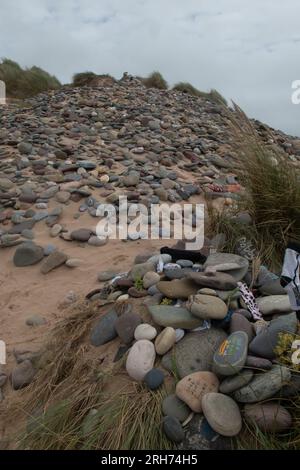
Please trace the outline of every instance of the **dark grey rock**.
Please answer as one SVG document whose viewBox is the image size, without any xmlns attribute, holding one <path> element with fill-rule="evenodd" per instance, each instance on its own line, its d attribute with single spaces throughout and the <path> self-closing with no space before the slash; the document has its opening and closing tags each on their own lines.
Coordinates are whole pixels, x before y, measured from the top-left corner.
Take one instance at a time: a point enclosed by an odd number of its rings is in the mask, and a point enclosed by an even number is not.
<svg viewBox="0 0 300 470">
<path fill-rule="evenodd" d="M 262 357 L 268 359 L 273 359 L 277 356 L 274 351 L 278 342 L 280 332 L 281 333 L 290 333 L 294 334 L 297 330 L 298 324 L 296 313 L 291 313 L 287 315 L 282 315 L 275 319 L 270 322 L 268 326 L 259 333 L 251 342 L 249 346 L 249 352 L 253 355 Z"/>
<path fill-rule="evenodd" d="M 172 371 L 175 366 L 180 378 L 182 378 L 194 372 L 203 371 L 212 371 L 213 357 L 215 352 L 227 336 L 223 330 L 214 328 L 209 328 L 211 329 L 186 334 L 184 338 L 175 345 L 172 352 L 170 352 L 163 356 L 162 364 L 167 370 Z"/>
<path fill-rule="evenodd" d="M 20 245 L 19 245 L 15 252 L 13 260 L 15 266 L 19 267 L 23 267 L 36 264 L 42 260 L 44 256 L 43 248 L 39 246 L 32 242 L 26 242 Z"/>
<path fill-rule="evenodd" d="M 104 315 L 96 324 L 91 331 L 91 335 L 90 340 L 92 345 L 97 347 L 98 346 L 105 344 L 110 341 L 114 339 L 117 335 L 115 327 L 115 323 L 118 318 L 117 314 L 115 310 L 111 310 L 111 311 Z"/>
<path fill-rule="evenodd" d="M 162 384 L 164 380 L 164 374 L 161 369 L 153 368 L 145 375 L 144 380 L 145 383 L 150 390 L 154 390 L 160 387 Z"/>
<path fill-rule="evenodd" d="M 189 416 L 191 412 L 191 411 L 187 405 L 174 394 L 168 396 L 163 400 L 162 407 L 163 414 L 166 416 L 172 416 L 176 418 L 181 422 L 184 422 Z"/>
<path fill-rule="evenodd" d="M 167 416 L 163 418 L 163 429 L 165 433 L 169 440 L 173 442 L 178 443 L 182 442 L 184 438 L 184 432 L 180 422 L 177 418 L 169 416 Z"/>
</svg>

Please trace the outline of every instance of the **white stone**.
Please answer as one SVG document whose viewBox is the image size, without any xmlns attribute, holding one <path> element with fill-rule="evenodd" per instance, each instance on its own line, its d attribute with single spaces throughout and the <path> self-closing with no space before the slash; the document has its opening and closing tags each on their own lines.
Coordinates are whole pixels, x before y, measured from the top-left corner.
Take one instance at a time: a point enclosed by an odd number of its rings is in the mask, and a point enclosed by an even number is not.
<svg viewBox="0 0 300 470">
<path fill-rule="evenodd" d="M 148 340 L 138 340 L 132 347 L 129 352 L 126 363 L 126 368 L 127 372 L 131 378 L 138 381 L 142 381 L 147 373 L 153 368 L 155 360 L 156 355 L 155 350 L 153 343 Z"/>
</svg>

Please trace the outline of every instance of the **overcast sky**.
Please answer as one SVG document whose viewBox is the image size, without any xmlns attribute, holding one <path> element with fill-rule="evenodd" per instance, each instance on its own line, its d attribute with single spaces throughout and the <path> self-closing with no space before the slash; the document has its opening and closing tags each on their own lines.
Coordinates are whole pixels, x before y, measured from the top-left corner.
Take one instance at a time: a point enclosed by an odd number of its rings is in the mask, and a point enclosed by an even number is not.
<svg viewBox="0 0 300 470">
<path fill-rule="evenodd" d="M 7 57 L 17 61 L 23 66 L 37 65 L 56 75 L 62 82 L 69 82 L 74 72 L 90 70 L 99 73 L 109 73 L 120 79 L 125 70 L 132 74 L 145 75 L 154 70 L 159 70 L 171 85 L 179 81 L 188 81 L 201 90 L 217 89 L 228 99 L 234 99 L 249 115 L 287 132 L 300 136 L 300 105 L 291 104 L 291 82 L 300 78 L 300 0 L 42 0 L 0 0 L 0 57 Z"/>
</svg>

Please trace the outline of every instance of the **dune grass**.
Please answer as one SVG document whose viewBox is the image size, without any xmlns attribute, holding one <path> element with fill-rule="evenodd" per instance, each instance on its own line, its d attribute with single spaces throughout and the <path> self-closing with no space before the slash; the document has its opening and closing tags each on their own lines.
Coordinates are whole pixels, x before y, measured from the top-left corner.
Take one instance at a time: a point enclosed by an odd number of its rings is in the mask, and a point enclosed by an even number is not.
<svg viewBox="0 0 300 470">
<path fill-rule="evenodd" d="M 9 414 L 26 418 L 27 426 L 23 433 L 17 437 L 19 449 L 69 450 L 86 449 L 113 449 L 117 450 L 144 449 L 171 449 L 175 447 L 166 437 L 161 428 L 162 416 L 161 403 L 167 392 L 164 387 L 157 391 L 150 391 L 142 385 L 131 381 L 123 369 L 124 359 L 106 367 L 102 366 L 97 354 L 91 355 L 91 349 L 84 341 L 89 333 L 93 322 L 101 313 L 98 302 L 81 301 L 70 308 L 69 314 L 53 329 L 40 364 L 40 369 L 33 383 L 18 394 L 16 401 L 9 408 Z"/>
<path fill-rule="evenodd" d="M 238 237 L 243 235 L 251 240 L 260 254 L 262 261 L 270 267 L 277 268 L 281 267 L 284 251 L 288 240 L 300 240 L 300 179 L 299 172 L 291 162 L 286 154 L 274 146 L 268 146 L 262 142 L 250 120 L 246 116 L 236 104 L 233 111 L 228 110 L 227 116 L 229 125 L 235 138 L 238 155 L 237 166 L 238 177 L 244 189 L 234 208 L 222 213 L 210 212 L 210 231 L 214 233 L 224 232 L 227 237 L 226 250 L 233 249 Z M 250 226 L 244 226 L 234 221 L 233 217 L 240 211 L 248 211 L 254 223 Z"/>
<path fill-rule="evenodd" d="M 142 78 L 142 83 L 148 88 L 154 88 L 162 90 L 167 90 L 168 88 L 168 84 L 160 72 L 156 71 L 153 71 L 148 77 L 144 78 Z"/>
<path fill-rule="evenodd" d="M 39 67 L 34 66 L 30 68 L 21 68 L 19 64 L 9 59 L 3 59 L 0 65 L 0 80 L 4 81 L 6 86 L 6 93 L 8 98 L 23 99 L 31 97 L 39 93 L 60 88 L 61 84 L 56 77 L 51 75 Z"/>
<path fill-rule="evenodd" d="M 220 105 L 227 106 L 227 102 L 225 98 L 216 90 L 213 89 L 209 92 L 205 92 L 201 91 L 188 82 L 180 82 L 176 84 L 175 84 L 173 88 L 173 90 L 188 94 L 192 96 L 199 97 L 203 98 L 216 103 Z"/>
</svg>

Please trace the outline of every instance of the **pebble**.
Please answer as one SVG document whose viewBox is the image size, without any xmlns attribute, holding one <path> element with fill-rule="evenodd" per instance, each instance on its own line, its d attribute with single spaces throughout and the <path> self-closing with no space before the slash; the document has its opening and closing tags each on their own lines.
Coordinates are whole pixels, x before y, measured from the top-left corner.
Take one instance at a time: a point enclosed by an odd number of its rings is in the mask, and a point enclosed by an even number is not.
<svg viewBox="0 0 300 470">
<path fill-rule="evenodd" d="M 15 252 L 13 260 L 15 266 L 19 267 L 23 267 L 32 265 L 36 264 L 42 260 L 44 256 L 43 248 L 39 246 L 32 242 L 26 242 L 20 245 L 19 245 Z"/>
<path fill-rule="evenodd" d="M 218 433 L 224 436 L 232 437 L 238 435 L 242 428 L 242 420 L 239 408 L 236 402 L 228 396 L 221 393 L 212 392 L 204 395 L 202 399 L 202 405 L 203 413 L 211 427 Z"/>
<path fill-rule="evenodd" d="M 80 229 L 79 229 L 72 231 L 70 235 L 72 240 L 78 241 L 81 242 L 87 242 L 92 235 L 92 231 L 90 229 L 82 228 Z"/>
<path fill-rule="evenodd" d="M 62 226 L 59 224 L 55 224 L 51 227 L 50 231 L 50 235 L 51 237 L 55 237 L 59 235 L 59 234 L 62 230 Z"/>
<path fill-rule="evenodd" d="M 234 278 L 230 274 L 219 272 L 190 272 L 187 277 L 202 287 L 206 287 L 214 289 L 225 290 L 231 290 L 236 288 L 237 284 Z"/>
<path fill-rule="evenodd" d="M 88 245 L 93 246 L 94 246 L 98 247 L 106 245 L 108 241 L 108 238 L 100 238 L 97 236 L 91 236 L 88 241 Z"/>
<path fill-rule="evenodd" d="M 240 371 L 237 375 L 231 376 L 226 377 L 221 383 L 219 389 L 220 392 L 225 394 L 229 394 L 248 384 L 252 379 L 254 374 L 252 370 L 250 369 L 245 369 Z"/>
<path fill-rule="evenodd" d="M 191 411 L 187 405 L 174 394 L 168 396 L 163 400 L 162 405 L 162 410 L 164 415 L 166 416 L 170 416 L 174 417 L 180 421 L 180 422 L 184 422 L 189 416 L 191 412 Z"/>
<path fill-rule="evenodd" d="M 115 327 L 115 323 L 118 318 L 117 314 L 115 310 L 111 310 L 111 311 L 102 316 L 92 329 L 90 339 L 92 345 L 97 347 L 107 343 L 115 338 L 117 334 Z"/>
<path fill-rule="evenodd" d="M 66 254 L 61 252 L 57 250 L 54 250 L 49 256 L 45 258 L 41 266 L 40 270 L 42 274 L 46 274 L 53 270 L 62 265 L 67 261 L 68 257 Z"/>
<path fill-rule="evenodd" d="M 176 330 L 175 328 L 176 340 L 175 338 L 175 343 L 178 343 L 185 335 L 185 331 L 183 329 L 179 328 L 177 328 Z"/>
<path fill-rule="evenodd" d="M 245 258 L 238 255 L 233 254 L 229 253 L 218 252 L 209 255 L 206 260 L 204 264 L 204 268 L 213 267 L 218 271 L 225 271 L 233 277 L 237 282 L 242 280 L 246 274 L 248 270 L 249 266 L 249 261 Z M 237 267 L 233 267 L 234 263 Z"/>
<path fill-rule="evenodd" d="M 225 318 L 228 310 L 227 306 L 224 301 L 216 297 L 209 295 L 197 294 L 189 297 L 189 301 L 186 305 L 193 315 L 201 319 L 221 319 Z"/>
<path fill-rule="evenodd" d="M 170 327 L 166 327 L 157 337 L 155 340 L 155 345 L 156 353 L 160 355 L 164 355 L 166 353 L 172 348 L 175 343 L 176 339 L 176 333 L 174 328 Z"/>
<path fill-rule="evenodd" d="M 165 433 L 169 440 L 173 442 L 178 443 L 182 442 L 184 438 L 184 432 L 180 422 L 178 419 L 172 416 L 167 416 L 163 418 L 163 429 Z"/>
<path fill-rule="evenodd" d="M 160 369 L 154 368 L 147 372 L 147 373 L 144 378 L 144 381 L 146 385 L 150 390 L 154 390 L 158 388 L 163 384 L 164 378 L 164 374 Z"/>
<path fill-rule="evenodd" d="M 287 431 L 292 427 L 292 417 L 288 410 L 276 403 L 270 402 L 272 403 L 252 404 L 245 405 L 244 410 L 244 416 L 247 422 L 254 424 L 263 432 L 277 433 Z"/>
<path fill-rule="evenodd" d="M 268 370 L 272 368 L 272 362 L 267 359 L 250 355 L 248 355 L 246 361 L 245 366 L 256 369 Z"/>
<path fill-rule="evenodd" d="M 270 295 L 272 296 L 261 297 L 256 299 L 257 305 L 262 315 L 269 315 L 279 313 L 288 313 L 292 311 L 288 295 Z"/>
<path fill-rule="evenodd" d="M 123 314 L 119 316 L 114 325 L 117 333 L 121 340 L 126 344 L 128 344 L 132 342 L 134 338 L 134 334 L 137 327 L 141 322 L 141 317 L 136 313 L 132 312 L 128 312 Z"/>
<path fill-rule="evenodd" d="M 295 334 L 297 330 L 298 326 L 298 322 L 297 318 L 296 313 L 291 313 L 286 315 L 282 315 L 279 317 L 271 321 L 251 342 L 249 346 L 249 352 L 255 356 L 259 356 L 266 359 L 274 359 L 276 356 L 275 349 L 279 341 L 280 333 L 288 333 Z"/>
<path fill-rule="evenodd" d="M 26 359 L 15 367 L 12 372 L 11 377 L 12 386 L 14 390 L 18 390 L 23 388 L 30 384 L 34 378 L 36 371 L 33 366 L 30 360 Z"/>
<path fill-rule="evenodd" d="M 77 258 L 71 258 L 67 259 L 66 263 L 65 263 L 67 267 L 72 268 L 80 267 L 82 264 L 82 260 Z"/>
<path fill-rule="evenodd" d="M 151 325 L 146 323 L 142 323 L 137 326 L 134 332 L 134 337 L 137 341 L 138 340 L 146 339 L 151 341 L 152 340 L 157 336 L 157 330 Z"/>
<path fill-rule="evenodd" d="M 32 315 L 26 319 L 26 325 L 35 327 L 43 325 L 47 323 L 46 319 L 38 315 Z"/>
<path fill-rule="evenodd" d="M 147 289 L 156 284 L 160 281 L 160 277 L 159 274 L 153 271 L 150 271 L 146 273 L 143 278 L 143 286 L 146 290 Z"/>
<path fill-rule="evenodd" d="M 244 366 L 246 361 L 248 348 L 248 338 L 246 333 L 242 331 L 238 331 L 233 333 L 223 342 L 215 353 L 213 359 L 213 370 L 216 374 L 225 376 L 229 376 L 237 374 Z"/>
<path fill-rule="evenodd" d="M 183 279 L 179 280 L 176 279 L 171 281 L 161 281 L 156 284 L 157 289 L 166 297 L 172 299 L 187 299 L 191 295 L 196 293 L 198 289 L 196 285 L 191 281 L 187 279 Z"/>
<path fill-rule="evenodd" d="M 117 273 L 114 271 L 104 271 L 99 273 L 98 272 L 97 278 L 99 282 L 103 282 L 108 281 L 116 277 Z"/>
<path fill-rule="evenodd" d="M 175 361 L 177 371 L 180 378 L 182 378 L 196 371 L 211 371 L 212 369 L 214 353 L 227 336 L 223 330 L 214 328 L 210 328 L 210 329 L 192 333 L 187 333 L 184 338 L 175 345 L 172 351 L 163 356 L 162 363 L 167 370 L 172 371 L 174 367 L 174 363 Z"/>
<path fill-rule="evenodd" d="M 126 365 L 126 369 L 129 376 L 135 380 L 142 381 L 147 373 L 152 369 L 154 364 L 156 355 L 155 350 L 153 343 L 148 340 L 138 340 L 131 348 L 127 357 Z"/>
<path fill-rule="evenodd" d="M 250 343 L 254 337 L 254 333 L 253 324 L 248 321 L 247 318 L 242 315 L 238 313 L 234 313 L 231 317 L 230 324 L 230 333 L 233 333 L 239 331 L 243 331 L 247 334 L 248 338 L 248 342 Z"/>
<path fill-rule="evenodd" d="M 205 394 L 210 392 L 214 392 L 218 391 L 219 385 L 218 379 L 214 373 L 206 371 L 201 372 L 196 372 L 188 375 L 179 381 L 176 386 L 176 396 L 189 406 L 192 411 L 199 413 L 202 411 L 202 399 Z"/>
<path fill-rule="evenodd" d="M 291 377 L 291 373 L 288 368 L 284 367 L 285 366 L 274 365 L 271 370 L 255 375 L 249 384 L 241 388 L 233 394 L 236 401 L 243 403 L 253 403 L 268 399 L 276 394 L 284 385 L 288 383 Z"/>
<path fill-rule="evenodd" d="M 163 305 L 151 305 L 147 307 L 152 317 L 154 322 L 159 325 L 165 327 L 170 326 L 174 328 L 192 329 L 202 325 L 203 321 L 201 319 L 197 318 L 190 313 L 190 311 L 183 307 L 178 307 Z"/>
</svg>

